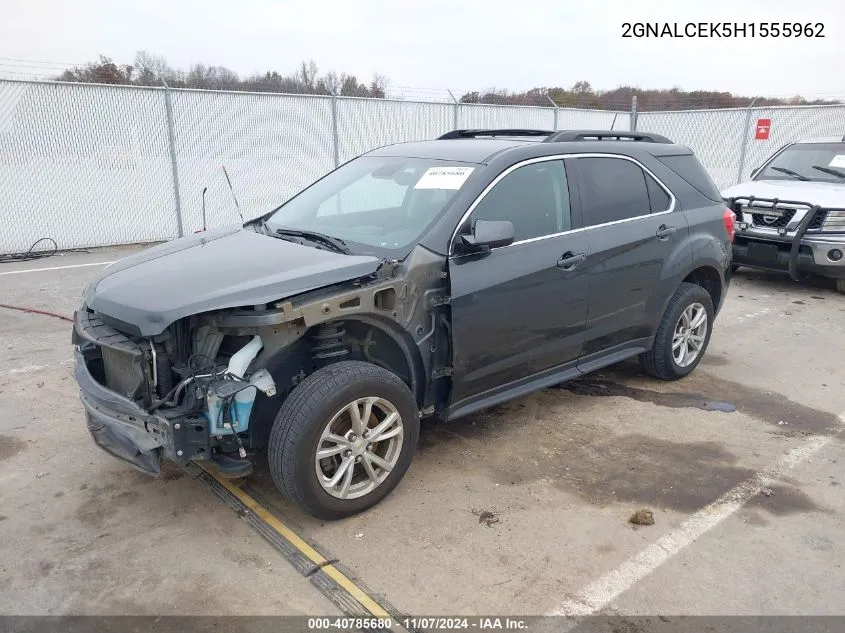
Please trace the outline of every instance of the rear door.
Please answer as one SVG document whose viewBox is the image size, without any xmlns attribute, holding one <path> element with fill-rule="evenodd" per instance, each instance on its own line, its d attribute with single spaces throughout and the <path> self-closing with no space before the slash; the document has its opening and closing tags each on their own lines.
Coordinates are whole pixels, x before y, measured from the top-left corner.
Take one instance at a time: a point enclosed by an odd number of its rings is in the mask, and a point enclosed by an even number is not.
<svg viewBox="0 0 845 633">
<path fill-rule="evenodd" d="M 652 335 L 655 326 L 653 311 L 664 272 L 664 263 L 689 231 L 683 212 L 675 211 L 675 199 L 671 192 L 637 161 L 624 156 L 604 155 L 588 155 L 567 160 L 567 166 L 576 175 L 583 218 L 591 248 L 585 266 L 589 279 L 589 293 L 584 356 L 578 367 L 590 371 L 591 356 L 602 356 L 618 347 L 622 353 L 632 342 L 640 341 Z"/>
<path fill-rule="evenodd" d="M 450 414 L 525 384 L 539 374 L 557 371 L 568 363 L 574 368 L 581 353 L 587 309 L 587 280 L 582 266 L 589 252 L 580 230 L 580 218 L 573 215 L 563 161 L 545 159 L 509 169 L 481 196 L 460 232 L 466 232 L 477 219 L 511 221 L 515 230 L 515 243 L 480 254 L 451 254 L 449 262 L 453 340 L 453 369 Z"/>
</svg>

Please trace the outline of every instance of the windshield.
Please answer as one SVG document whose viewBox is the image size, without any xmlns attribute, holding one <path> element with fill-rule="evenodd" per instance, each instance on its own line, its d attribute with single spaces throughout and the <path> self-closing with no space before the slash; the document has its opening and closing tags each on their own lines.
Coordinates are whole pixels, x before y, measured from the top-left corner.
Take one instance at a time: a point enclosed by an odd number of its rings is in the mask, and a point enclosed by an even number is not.
<svg viewBox="0 0 845 633">
<path fill-rule="evenodd" d="M 351 251 L 357 254 L 383 254 L 387 251 L 402 250 L 414 243 L 444 210 L 473 171 L 474 167 L 452 161 L 397 157 L 375 157 L 363 156 L 343 165 L 278 208 L 265 222 L 270 231 L 289 230 L 315 232 L 342 240 Z"/>
<path fill-rule="evenodd" d="M 845 182 L 845 143 L 809 143 L 792 145 L 779 154 L 756 176 L 755 180 L 802 180 L 824 182 Z"/>
</svg>

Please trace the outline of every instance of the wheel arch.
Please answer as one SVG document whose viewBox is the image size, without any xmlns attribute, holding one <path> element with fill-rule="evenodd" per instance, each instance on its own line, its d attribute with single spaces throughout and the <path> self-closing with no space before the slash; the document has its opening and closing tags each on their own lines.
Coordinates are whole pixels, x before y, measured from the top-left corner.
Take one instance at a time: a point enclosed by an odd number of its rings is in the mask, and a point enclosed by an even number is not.
<svg viewBox="0 0 845 633">
<path fill-rule="evenodd" d="M 384 346 L 385 351 L 377 355 L 361 352 L 364 360 L 383 367 L 398 375 L 409 387 L 419 407 L 423 400 L 426 386 L 424 366 L 421 354 L 408 332 L 392 321 L 383 317 L 358 314 L 343 320 L 349 337 L 363 332 L 365 336 L 372 335 L 372 347 Z"/>
<path fill-rule="evenodd" d="M 410 389 L 418 406 L 422 407 L 426 386 L 424 365 L 420 352 L 406 331 L 386 318 L 361 314 L 355 314 L 343 318 L 327 319 L 309 326 L 296 341 L 277 350 L 263 364 L 273 377 L 277 387 L 277 395 L 270 398 L 258 393 L 250 423 L 250 446 L 257 450 L 266 446 L 274 420 L 280 406 L 302 379 L 322 367 L 346 360 L 362 360 L 384 368 L 398 376 Z M 335 325 L 342 332 L 341 341 L 346 353 L 333 359 L 315 359 L 315 334 L 326 325 Z"/>
<path fill-rule="evenodd" d="M 711 298 L 714 312 L 718 312 L 724 297 L 724 285 L 723 278 L 718 271 L 716 267 L 708 264 L 703 264 L 688 272 L 681 282 L 691 283 L 700 286 L 706 290 Z"/>
</svg>

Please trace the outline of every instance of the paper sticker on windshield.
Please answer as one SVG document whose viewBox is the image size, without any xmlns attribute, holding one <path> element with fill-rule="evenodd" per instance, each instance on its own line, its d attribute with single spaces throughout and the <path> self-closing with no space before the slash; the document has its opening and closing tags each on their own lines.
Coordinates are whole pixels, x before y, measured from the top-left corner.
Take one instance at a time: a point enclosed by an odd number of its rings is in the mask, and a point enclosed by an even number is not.
<svg viewBox="0 0 845 633">
<path fill-rule="evenodd" d="M 440 189 L 455 190 L 459 189 L 470 175 L 475 168 L 469 167 L 433 167 L 426 170 L 414 187 L 416 189 Z"/>
<path fill-rule="evenodd" d="M 829 164 L 830 167 L 845 168 L 845 154 L 838 154 L 833 157 Z"/>
</svg>

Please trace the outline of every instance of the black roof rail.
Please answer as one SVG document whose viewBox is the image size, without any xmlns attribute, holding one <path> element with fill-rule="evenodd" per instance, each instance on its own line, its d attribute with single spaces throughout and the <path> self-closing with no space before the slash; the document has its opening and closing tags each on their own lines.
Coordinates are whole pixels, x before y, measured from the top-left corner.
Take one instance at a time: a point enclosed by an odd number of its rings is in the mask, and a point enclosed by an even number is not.
<svg viewBox="0 0 845 633">
<path fill-rule="evenodd" d="M 505 136 L 514 136 L 547 137 L 555 133 L 552 131 L 529 129 L 458 129 L 447 133 L 437 138 L 437 140 L 445 140 L 484 137 Z"/>
<path fill-rule="evenodd" d="M 550 134 L 543 142 L 585 141 L 592 140 L 625 140 L 658 143 L 671 144 L 674 142 L 664 136 L 658 134 L 639 132 L 631 132 L 600 130 L 566 130 Z"/>
</svg>

